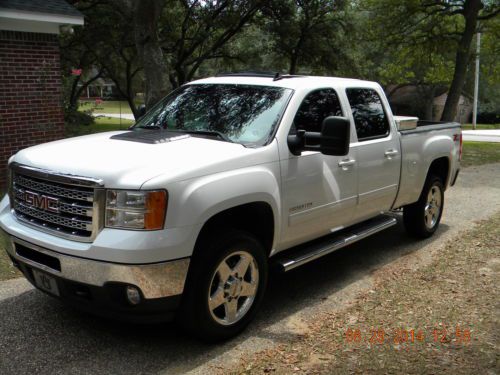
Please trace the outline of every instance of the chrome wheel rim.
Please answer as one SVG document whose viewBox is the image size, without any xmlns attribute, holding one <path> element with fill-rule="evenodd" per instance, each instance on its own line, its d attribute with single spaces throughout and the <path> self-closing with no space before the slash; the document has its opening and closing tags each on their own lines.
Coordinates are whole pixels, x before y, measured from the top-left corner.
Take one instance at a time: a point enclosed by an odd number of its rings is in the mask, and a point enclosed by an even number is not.
<svg viewBox="0 0 500 375">
<path fill-rule="evenodd" d="M 433 185 L 429 191 L 425 208 L 424 215 L 425 224 L 428 229 L 433 229 L 438 221 L 441 210 L 442 204 L 441 190 L 438 185 Z"/>
<path fill-rule="evenodd" d="M 212 277 L 208 294 L 208 304 L 209 310 L 213 319 L 220 324 L 225 325 L 231 325 L 242 319 L 249 311 L 255 299 L 258 287 L 259 277 L 259 272 L 256 260 L 251 254 L 245 251 L 236 251 L 224 258 L 217 267 Z"/>
</svg>

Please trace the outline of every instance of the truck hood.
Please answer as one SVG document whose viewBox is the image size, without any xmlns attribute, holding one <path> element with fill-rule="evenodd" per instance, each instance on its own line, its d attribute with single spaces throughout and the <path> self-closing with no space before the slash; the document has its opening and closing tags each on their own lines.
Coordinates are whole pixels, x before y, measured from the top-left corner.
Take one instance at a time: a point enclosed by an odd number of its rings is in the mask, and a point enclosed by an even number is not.
<svg viewBox="0 0 500 375">
<path fill-rule="evenodd" d="M 12 161 L 25 165 L 65 174 L 103 179 L 106 187 L 138 189 L 147 181 L 163 174 L 170 183 L 200 176 L 277 160 L 278 154 L 275 147 L 247 148 L 239 144 L 221 141 L 211 138 L 203 138 L 187 135 L 156 143 L 140 142 L 128 140 L 126 136 L 128 132 L 106 132 L 47 143 L 25 149 L 17 153 Z"/>
</svg>

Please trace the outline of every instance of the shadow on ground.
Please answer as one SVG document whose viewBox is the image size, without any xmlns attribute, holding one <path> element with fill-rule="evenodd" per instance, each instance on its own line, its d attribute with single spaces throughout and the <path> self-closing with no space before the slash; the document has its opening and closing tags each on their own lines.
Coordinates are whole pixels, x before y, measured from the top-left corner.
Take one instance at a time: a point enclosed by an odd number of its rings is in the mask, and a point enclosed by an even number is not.
<svg viewBox="0 0 500 375">
<path fill-rule="evenodd" d="M 424 241 L 416 241 L 408 237 L 400 224 L 385 231 L 286 274 L 272 274 L 264 305 L 254 324 L 243 334 L 227 343 L 215 346 L 208 346 L 191 339 L 178 332 L 173 324 L 147 326 L 133 325 L 97 318 L 80 313 L 37 291 L 33 290 L 0 303 L 0 373 L 5 375 L 29 373 L 46 374 L 107 374 L 111 373 L 130 374 L 149 374 L 182 366 L 185 371 L 194 368 L 231 349 L 248 338 L 253 336 L 269 338 L 277 342 L 288 339 L 291 334 L 285 330 L 268 330 L 269 326 L 306 307 L 333 296 L 347 286 L 370 274 L 380 267 L 433 242 L 449 229 L 443 223 L 435 237 Z"/>
</svg>

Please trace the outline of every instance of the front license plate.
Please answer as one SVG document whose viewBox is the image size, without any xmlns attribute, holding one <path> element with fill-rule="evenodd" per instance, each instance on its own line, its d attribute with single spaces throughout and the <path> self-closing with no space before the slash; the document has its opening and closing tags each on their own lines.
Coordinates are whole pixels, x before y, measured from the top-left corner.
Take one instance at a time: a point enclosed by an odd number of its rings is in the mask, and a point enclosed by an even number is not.
<svg viewBox="0 0 500 375">
<path fill-rule="evenodd" d="M 56 280 L 55 278 L 47 274 L 34 269 L 32 269 L 35 281 L 36 286 L 45 291 L 55 295 L 59 297 L 59 292 Z"/>
</svg>

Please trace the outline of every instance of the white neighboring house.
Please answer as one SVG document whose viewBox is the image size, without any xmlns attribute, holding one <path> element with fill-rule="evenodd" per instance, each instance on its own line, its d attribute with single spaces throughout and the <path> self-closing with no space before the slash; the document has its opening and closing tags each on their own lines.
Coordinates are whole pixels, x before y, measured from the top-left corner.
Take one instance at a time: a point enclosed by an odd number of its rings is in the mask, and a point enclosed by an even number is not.
<svg viewBox="0 0 500 375">
<path fill-rule="evenodd" d="M 84 17 L 78 10 L 63 0 L 0 0 L 0 28 L 3 30 L 50 34 L 59 34 L 61 26 L 68 25 L 84 25 Z"/>
</svg>

